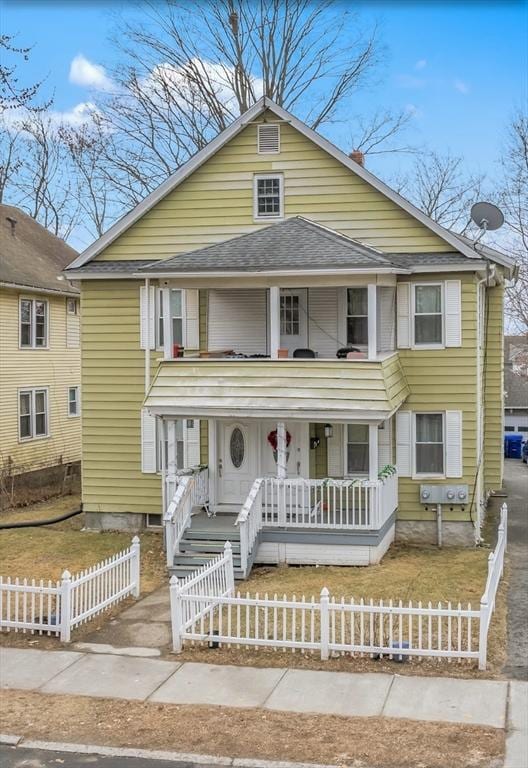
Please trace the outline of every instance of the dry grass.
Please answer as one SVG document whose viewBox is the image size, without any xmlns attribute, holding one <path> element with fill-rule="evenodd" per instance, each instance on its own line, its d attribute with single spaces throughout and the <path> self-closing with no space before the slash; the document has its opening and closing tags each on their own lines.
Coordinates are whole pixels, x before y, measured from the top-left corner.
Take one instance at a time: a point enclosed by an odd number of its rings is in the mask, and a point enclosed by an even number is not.
<svg viewBox="0 0 528 768">
<path fill-rule="evenodd" d="M 129 546 L 132 538 L 129 532 L 95 532 L 82 530 L 84 523 L 83 514 L 50 526 L 30 528 L 0 530 L 0 552 L 1 574 L 5 576 L 57 580 L 66 568 L 73 574 Z M 148 532 L 140 534 L 142 553 L 141 559 L 142 593 L 146 594 L 165 582 L 166 576 L 164 556 L 162 550 L 162 538 L 159 534 Z M 80 497 L 68 496 L 50 500 L 20 509 L 11 510 L 2 514 L 0 520 L 4 523 L 30 520 L 35 521 L 56 517 L 79 508 Z"/>
<path fill-rule="evenodd" d="M 211 754 L 229 757 L 333 763 L 344 767 L 374 765 L 378 768 L 495 768 L 501 764 L 504 747 L 504 731 L 474 726 L 419 722 L 381 718 L 350 718 L 328 715 L 290 714 L 263 710 L 200 706 L 167 705 L 69 696 L 46 696 L 36 693 L 5 691 L 1 697 L 0 731 L 35 738 L 126 747 L 136 747 Z"/>
<path fill-rule="evenodd" d="M 57 524 L 43 527 L 0 530 L 0 572 L 3 577 L 54 580 L 58 580 L 66 568 L 73 574 L 110 556 L 128 547 L 133 536 L 127 532 L 94 532 L 82 530 L 85 516 L 81 514 Z M 140 533 L 141 547 L 141 592 L 143 596 L 166 583 L 166 570 L 161 535 L 150 532 Z M 20 509 L 13 509 L 0 515 L 1 523 L 49 519 L 80 508 L 80 497 L 68 496 L 50 500 Z M 13 646 L 52 649 L 61 648 L 57 637 L 27 633 L 1 632 L 0 644 Z M 131 599 L 126 599 L 76 630 L 74 639 L 79 642 L 87 633 L 95 631 L 131 604 Z"/>
<path fill-rule="evenodd" d="M 474 550 L 393 545 L 380 564 L 368 567 L 307 566 L 257 567 L 239 587 L 241 593 L 296 596 L 318 597 L 324 585 L 338 599 L 366 599 L 423 602 L 460 604 L 478 609 L 486 581 L 489 550 L 484 548 Z M 405 674 L 440 675 L 468 677 L 497 677 L 504 663 L 506 640 L 506 598 L 508 571 L 507 569 L 498 594 L 495 613 L 490 628 L 488 647 L 488 669 L 482 673 L 478 671 L 476 662 L 415 658 L 400 664 L 389 659 L 373 659 L 362 656 L 338 655 L 323 663 L 316 654 L 265 649 L 247 649 L 243 646 L 213 649 L 203 646 L 186 646 L 182 657 L 187 660 L 260 666 L 288 666 L 305 668 L 361 672 L 374 671 Z M 474 623 L 473 638 L 477 643 L 478 622 Z"/>
</svg>

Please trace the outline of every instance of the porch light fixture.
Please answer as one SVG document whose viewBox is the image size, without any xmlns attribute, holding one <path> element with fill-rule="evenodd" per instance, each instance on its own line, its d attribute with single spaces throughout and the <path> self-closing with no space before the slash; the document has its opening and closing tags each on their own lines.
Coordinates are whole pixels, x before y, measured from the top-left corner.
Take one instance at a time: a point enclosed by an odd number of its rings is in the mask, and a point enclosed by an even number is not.
<svg viewBox="0 0 528 768">
<path fill-rule="evenodd" d="M 326 439 L 332 438 L 333 434 L 333 426 L 330 424 L 325 424 L 324 427 L 324 434 Z"/>
</svg>

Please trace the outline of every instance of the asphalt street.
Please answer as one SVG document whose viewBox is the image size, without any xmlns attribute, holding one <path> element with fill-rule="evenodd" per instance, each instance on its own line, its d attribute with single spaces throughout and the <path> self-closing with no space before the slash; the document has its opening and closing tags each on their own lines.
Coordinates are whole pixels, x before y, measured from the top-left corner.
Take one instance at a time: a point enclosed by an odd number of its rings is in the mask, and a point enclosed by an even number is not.
<svg viewBox="0 0 528 768">
<path fill-rule="evenodd" d="M 57 768 L 61 767 L 66 768 L 113 768 L 217 768 L 219 766 L 207 763 L 179 762 L 152 759 L 125 757 L 103 756 L 88 754 L 77 754 L 69 752 L 58 752 L 38 749 L 18 748 L 0 745 L 0 765 L 4 768 Z"/>
</svg>

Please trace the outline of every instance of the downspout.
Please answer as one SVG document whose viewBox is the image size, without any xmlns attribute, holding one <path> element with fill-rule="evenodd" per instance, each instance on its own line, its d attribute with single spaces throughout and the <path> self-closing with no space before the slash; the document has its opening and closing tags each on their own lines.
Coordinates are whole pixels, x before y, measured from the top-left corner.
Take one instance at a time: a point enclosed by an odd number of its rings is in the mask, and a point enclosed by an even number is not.
<svg viewBox="0 0 528 768">
<path fill-rule="evenodd" d="M 147 337 L 145 341 L 145 397 L 147 396 L 150 384 L 150 308 L 150 280 L 147 276 L 145 279 L 145 306 L 147 322 L 146 321 L 147 333 Z"/>
</svg>

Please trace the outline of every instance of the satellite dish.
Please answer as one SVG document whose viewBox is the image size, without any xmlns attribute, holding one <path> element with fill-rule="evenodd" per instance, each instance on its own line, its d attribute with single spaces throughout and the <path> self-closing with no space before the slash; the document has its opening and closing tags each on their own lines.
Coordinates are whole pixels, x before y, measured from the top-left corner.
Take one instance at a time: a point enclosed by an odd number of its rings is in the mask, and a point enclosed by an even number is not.
<svg viewBox="0 0 528 768">
<path fill-rule="evenodd" d="M 485 232 L 499 229 L 504 223 L 504 216 L 501 210 L 493 204 L 488 202 L 476 202 L 471 209 L 471 219 L 479 228 Z"/>
</svg>

